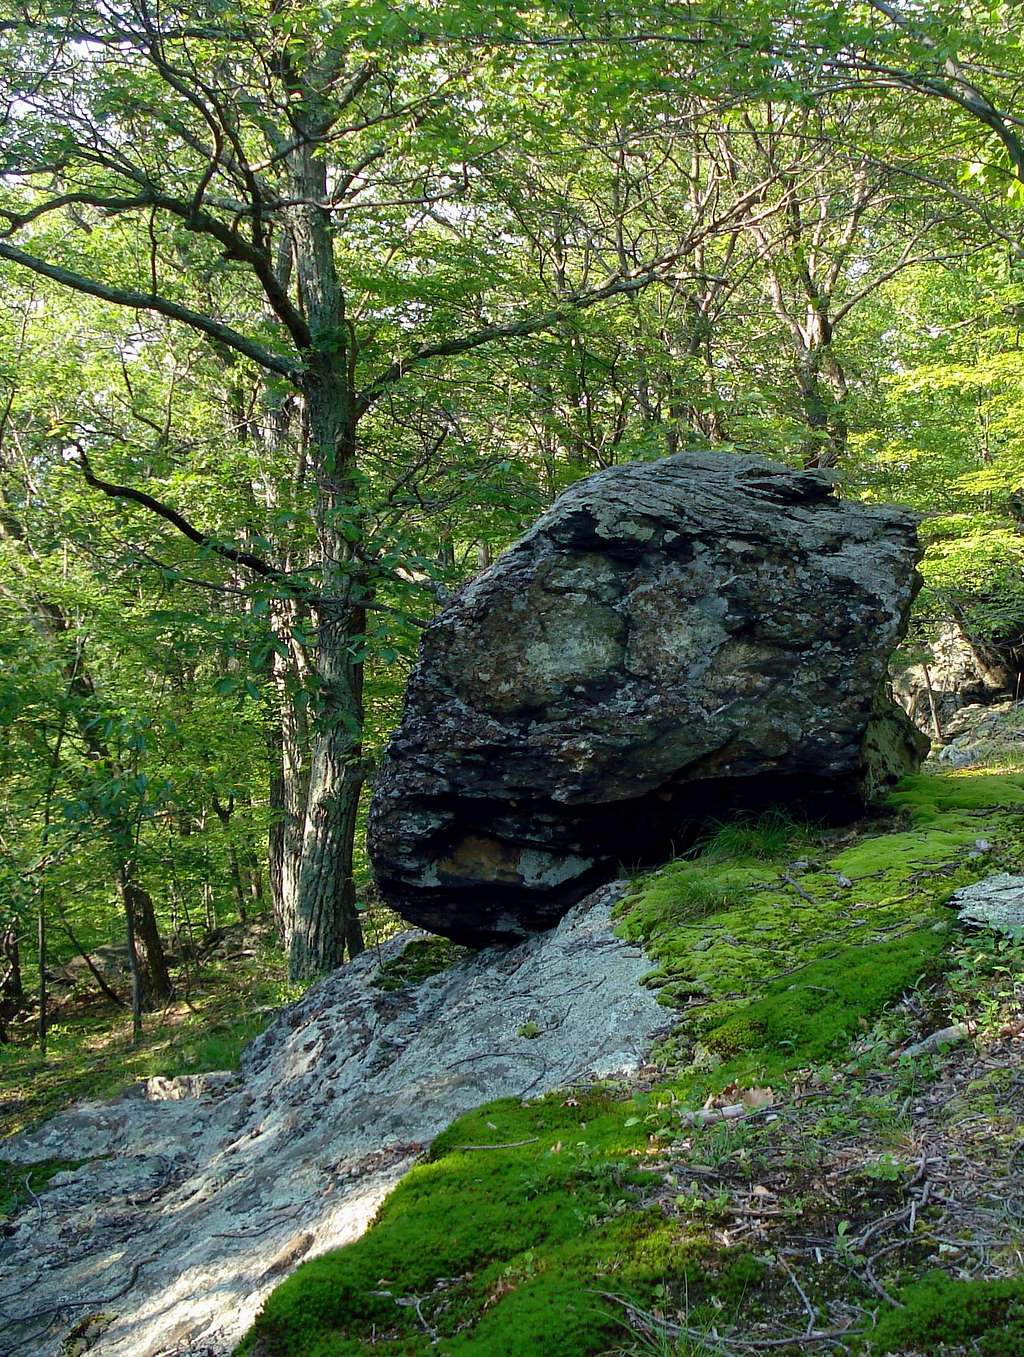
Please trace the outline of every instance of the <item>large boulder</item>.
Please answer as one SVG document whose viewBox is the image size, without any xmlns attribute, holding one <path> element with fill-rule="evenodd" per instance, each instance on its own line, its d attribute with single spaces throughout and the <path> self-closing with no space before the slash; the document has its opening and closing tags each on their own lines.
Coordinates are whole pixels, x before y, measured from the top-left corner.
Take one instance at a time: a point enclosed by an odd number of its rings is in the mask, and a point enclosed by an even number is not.
<svg viewBox="0 0 1024 1357">
<path fill-rule="evenodd" d="M 714 815 L 784 804 L 818 816 L 853 809 L 920 760 L 927 745 L 884 692 L 888 656 L 901 637 L 917 582 L 916 520 L 904 510 L 838 500 L 826 472 L 795 470 L 748 456 L 696 452 L 602 471 L 572 486 L 513 547 L 466 587 L 425 632 L 403 712 L 378 776 L 370 817 L 370 852 L 381 893 L 406 919 L 464 942 L 509 940 L 554 924 L 569 906 L 620 868 L 668 856 Z"/>
</svg>

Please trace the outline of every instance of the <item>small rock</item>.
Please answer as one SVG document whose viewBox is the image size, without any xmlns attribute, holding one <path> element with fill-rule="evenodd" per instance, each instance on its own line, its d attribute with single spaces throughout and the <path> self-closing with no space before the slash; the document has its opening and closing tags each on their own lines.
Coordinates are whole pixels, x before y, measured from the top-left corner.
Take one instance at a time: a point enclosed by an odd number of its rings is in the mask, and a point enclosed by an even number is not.
<svg viewBox="0 0 1024 1357">
<path fill-rule="evenodd" d="M 1014 938 L 1024 937 L 1024 876 L 1002 872 L 956 891 L 948 902 L 958 910 L 959 918 L 962 923 L 978 928 L 982 928 Z"/>
</svg>

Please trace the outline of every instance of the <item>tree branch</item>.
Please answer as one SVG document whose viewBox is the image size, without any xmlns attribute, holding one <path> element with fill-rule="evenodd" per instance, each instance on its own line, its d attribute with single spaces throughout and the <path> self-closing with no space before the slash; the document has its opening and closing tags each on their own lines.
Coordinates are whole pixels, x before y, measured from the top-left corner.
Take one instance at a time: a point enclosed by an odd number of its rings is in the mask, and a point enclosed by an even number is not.
<svg viewBox="0 0 1024 1357">
<path fill-rule="evenodd" d="M 562 304 L 543 313 L 514 322 L 487 326 L 455 339 L 425 346 L 392 363 L 366 386 L 357 398 L 357 408 L 361 415 L 390 387 L 413 368 L 434 358 L 456 356 L 499 339 L 527 336 L 547 329 L 579 311 L 616 296 L 635 293 L 656 282 L 706 281 L 723 282 L 721 278 L 704 275 L 670 275 L 661 271 L 679 256 L 670 256 L 657 264 L 630 277 L 614 279 L 598 288 L 569 295 Z"/>
<path fill-rule="evenodd" d="M 999 111 L 987 96 L 964 74 L 964 69 L 955 57 L 938 53 L 950 83 L 925 75 L 919 76 L 909 73 L 900 76 L 906 85 L 926 93 L 931 93 L 958 105 L 991 130 L 1002 143 L 1007 152 L 1017 177 L 1024 183 L 1024 144 L 1011 127 L 1007 115 Z M 928 50 L 938 52 L 938 42 L 917 24 L 885 0 L 868 0 L 869 5 Z"/>
<path fill-rule="evenodd" d="M 0 240 L 0 257 L 69 288 L 117 305 L 140 311 L 150 311 L 179 322 L 248 357 L 259 366 L 296 382 L 302 377 L 302 366 L 283 354 L 276 353 L 225 324 L 165 297 L 110 285 L 50 263 Z"/>
<path fill-rule="evenodd" d="M 291 595 L 296 593 L 296 582 L 267 562 L 251 553 L 220 543 L 196 527 L 177 511 L 143 491 L 111 483 L 96 476 L 93 471 L 87 454 L 81 442 L 76 440 L 75 445 L 84 479 L 89 486 L 114 499 L 125 499 L 143 507 L 171 524 L 190 541 L 237 565 L 242 566 L 263 578 L 270 579 L 285 587 Z"/>
</svg>

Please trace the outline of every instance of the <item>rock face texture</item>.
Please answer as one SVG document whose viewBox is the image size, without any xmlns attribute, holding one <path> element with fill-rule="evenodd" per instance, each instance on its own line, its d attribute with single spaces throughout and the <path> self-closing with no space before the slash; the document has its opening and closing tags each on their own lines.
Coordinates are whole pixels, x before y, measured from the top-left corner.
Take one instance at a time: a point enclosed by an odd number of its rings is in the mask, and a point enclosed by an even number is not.
<svg viewBox="0 0 1024 1357">
<path fill-rule="evenodd" d="M 959 709 L 943 728 L 947 743 L 943 746 L 933 746 L 932 759 L 955 768 L 983 767 L 1016 755 L 1024 741 L 1024 702 L 1006 702 L 993 706 L 974 704 Z"/>
<path fill-rule="evenodd" d="M 68 1337 L 90 1319 L 93 1357 L 228 1357 L 267 1295 L 298 1263 L 355 1238 L 367 1227 L 382 1199 L 438 1132 L 460 1114 L 496 1097 L 534 1098 L 554 1088 L 635 1071 L 671 1016 L 639 982 L 651 967 L 643 953 L 612 935 L 609 907 L 621 888 L 608 887 L 576 906 L 556 930 L 509 948 L 486 950 L 416 985 L 390 992 L 374 986 L 380 962 L 394 959 L 417 934 L 403 934 L 322 980 L 245 1050 L 240 1073 L 151 1080 L 122 1098 L 79 1105 L 30 1132 L 0 1143 L 3 1158 L 22 1163 L 53 1157 L 89 1161 L 58 1176 L 5 1228 L 0 1243 L 0 1357 L 50 1357 L 86 1350 Z"/>
<path fill-rule="evenodd" d="M 574 901 L 626 864 L 668 856 L 701 819 L 739 809 L 794 803 L 813 814 L 866 799 L 919 761 L 927 745 L 896 705 L 881 697 L 889 654 L 901 636 L 917 582 L 916 520 L 904 510 L 839 501 L 825 472 L 797 471 L 752 457 L 700 452 L 605 470 L 570 487 L 525 536 L 463 590 L 427 630 L 407 691 L 404 717 L 387 750 L 370 813 L 370 851 L 381 892 L 406 919 L 471 944 L 513 938 L 554 923 Z"/>
</svg>

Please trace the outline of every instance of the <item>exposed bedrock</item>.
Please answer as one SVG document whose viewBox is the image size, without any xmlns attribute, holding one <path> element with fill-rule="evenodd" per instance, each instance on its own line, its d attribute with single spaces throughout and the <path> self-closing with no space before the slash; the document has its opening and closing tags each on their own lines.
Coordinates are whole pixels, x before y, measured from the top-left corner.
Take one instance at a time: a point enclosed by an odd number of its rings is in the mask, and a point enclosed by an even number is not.
<svg viewBox="0 0 1024 1357">
<path fill-rule="evenodd" d="M 399 727 L 391 739 L 375 789 L 370 819 L 370 851 L 381 893 L 407 920 L 473 944 L 512 938 L 553 925 L 571 904 L 626 865 L 666 857 L 712 817 L 772 804 L 823 816 L 856 809 L 921 759 L 927 744 L 884 693 L 888 657 L 901 636 L 918 582 L 916 520 L 902 509 L 837 500 L 827 473 L 792 469 L 748 456 L 696 452 L 602 471 L 569 488 L 529 532 L 464 589 L 425 632 Z"/>
</svg>

